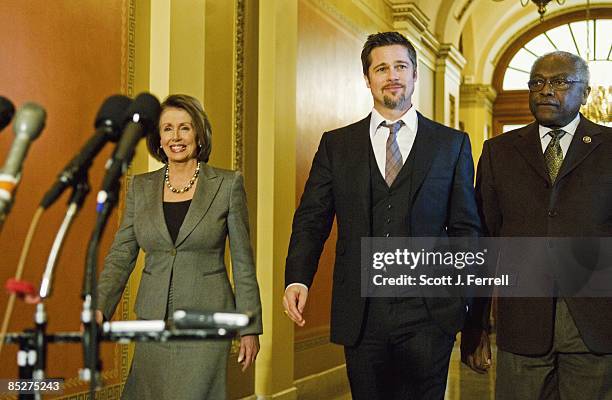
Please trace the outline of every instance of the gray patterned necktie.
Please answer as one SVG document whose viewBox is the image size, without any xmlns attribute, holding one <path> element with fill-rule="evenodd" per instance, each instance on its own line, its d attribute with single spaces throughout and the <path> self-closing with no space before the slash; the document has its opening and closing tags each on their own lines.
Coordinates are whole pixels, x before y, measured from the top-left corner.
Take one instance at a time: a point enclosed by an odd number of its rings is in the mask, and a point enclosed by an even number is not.
<svg viewBox="0 0 612 400">
<path fill-rule="evenodd" d="M 381 126 L 389 128 L 389 135 L 386 144 L 385 180 L 388 186 L 390 187 L 396 178 L 403 165 L 402 157 L 397 140 L 397 134 L 404 122 L 400 120 L 392 124 L 388 124 L 385 122 L 381 123 Z"/>
<path fill-rule="evenodd" d="M 567 133 L 563 130 L 559 129 L 557 130 L 553 130 L 548 133 L 552 138 L 544 152 L 544 156 L 548 172 L 550 178 L 552 183 L 554 183 L 562 164 L 563 160 L 563 152 L 560 143 L 561 138 Z"/>
</svg>

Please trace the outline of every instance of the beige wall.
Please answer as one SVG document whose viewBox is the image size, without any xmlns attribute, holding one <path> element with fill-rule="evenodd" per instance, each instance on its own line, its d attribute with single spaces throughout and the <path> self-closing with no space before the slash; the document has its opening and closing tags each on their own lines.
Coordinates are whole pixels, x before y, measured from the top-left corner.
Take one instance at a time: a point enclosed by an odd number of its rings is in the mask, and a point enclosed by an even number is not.
<svg viewBox="0 0 612 400">
<path fill-rule="evenodd" d="M 298 58 L 297 81 L 297 158 L 296 199 L 300 198 L 309 172 L 312 160 L 323 132 L 340 127 L 364 118 L 369 113 L 372 106 L 371 96 L 364 82 L 360 59 L 362 38 L 346 30 L 340 21 L 320 9 L 316 3 L 308 0 L 300 0 L 298 11 Z M 307 327 L 296 331 L 296 340 L 312 337 L 312 332 L 319 334 L 320 328 L 329 324 L 329 312 L 335 231 L 326 247 L 313 285 L 305 318 L 309 321 Z"/>
</svg>

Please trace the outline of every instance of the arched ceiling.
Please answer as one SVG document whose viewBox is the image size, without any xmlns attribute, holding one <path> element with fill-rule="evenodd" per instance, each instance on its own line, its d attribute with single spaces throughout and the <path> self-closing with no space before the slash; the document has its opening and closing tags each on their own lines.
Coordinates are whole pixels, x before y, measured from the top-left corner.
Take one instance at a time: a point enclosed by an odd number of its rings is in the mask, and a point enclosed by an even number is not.
<svg viewBox="0 0 612 400">
<path fill-rule="evenodd" d="M 463 48 L 468 64 L 464 70 L 467 81 L 475 83 L 491 83 L 493 73 L 496 64 L 502 54 L 516 38 L 540 22 L 536 6 L 532 4 L 524 8 L 520 5 L 520 0 L 506 0 L 499 2 L 491 0 L 423 0 L 417 2 L 419 6 L 431 19 L 430 29 L 441 43 L 451 43 L 458 47 L 460 39 L 463 33 Z M 566 4 L 560 6 L 554 1 L 549 4 L 545 18 L 551 17 L 585 8 L 587 0 L 566 0 Z M 591 1 L 591 7 L 612 7 L 612 0 L 606 1 Z"/>
</svg>

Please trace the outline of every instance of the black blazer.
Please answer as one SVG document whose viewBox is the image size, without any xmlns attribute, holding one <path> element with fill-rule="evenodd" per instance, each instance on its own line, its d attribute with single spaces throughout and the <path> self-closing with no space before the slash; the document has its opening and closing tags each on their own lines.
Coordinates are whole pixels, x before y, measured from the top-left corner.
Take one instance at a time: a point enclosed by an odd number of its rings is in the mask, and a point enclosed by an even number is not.
<svg viewBox="0 0 612 400">
<path fill-rule="evenodd" d="M 338 226 L 338 236 L 334 269 L 331 316 L 331 338 L 333 342 L 350 346 L 356 343 L 360 334 L 366 301 L 361 295 L 360 260 L 361 237 L 371 236 L 371 213 L 369 152 L 371 147 L 369 134 L 370 116 L 358 122 L 324 134 L 314 158 L 309 176 L 299 206 L 295 213 L 285 272 L 286 284 L 299 282 L 311 286 L 323 247 L 329 235 L 335 215 Z M 466 134 L 441 125 L 418 114 L 418 129 L 413 149 L 415 156 L 411 185 L 410 217 L 409 230 L 412 236 L 478 236 L 480 227 L 473 187 L 473 163 L 469 138 Z M 433 319 L 449 334 L 453 334 L 462 326 L 465 309 L 463 301 L 456 298 L 427 298 L 425 303 Z"/>
<path fill-rule="evenodd" d="M 546 170 L 537 123 L 501 135 L 485 142 L 483 152 L 479 163 L 476 187 L 477 198 L 486 236 L 526 236 L 553 237 L 612 236 L 612 129 L 593 123 L 582 116 L 555 183 L 551 184 Z M 553 298 L 498 298 L 497 343 L 500 349 L 518 354 L 537 355 L 548 351 L 552 343 L 554 318 Z M 567 298 L 566 302 L 585 343 L 591 351 L 601 353 L 612 352 L 612 309 L 612 300 L 604 298 Z M 483 315 L 475 321 L 484 321 L 487 317 Z"/>
</svg>

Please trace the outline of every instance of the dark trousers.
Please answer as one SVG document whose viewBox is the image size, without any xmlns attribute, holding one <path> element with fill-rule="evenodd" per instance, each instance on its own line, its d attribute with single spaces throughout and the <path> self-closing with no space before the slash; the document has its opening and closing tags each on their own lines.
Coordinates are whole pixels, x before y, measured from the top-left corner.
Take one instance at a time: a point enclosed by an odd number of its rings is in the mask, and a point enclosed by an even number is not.
<svg viewBox="0 0 612 400">
<path fill-rule="evenodd" d="M 356 346 L 345 346 L 345 353 L 348 375 L 353 399 L 362 400 L 444 400 L 449 361 L 455 337 L 443 332 L 430 318 L 421 298 L 402 298 L 398 299 L 378 298 L 370 298 L 361 339 Z"/>
<path fill-rule="evenodd" d="M 497 359 L 496 400 L 612 400 L 612 355 L 597 355 L 590 352 L 584 343 L 564 301 L 558 300 L 556 306 L 553 346 L 549 352 L 542 356 L 525 356 L 498 350 Z M 610 316 L 602 315 L 602 319 Z"/>
</svg>

